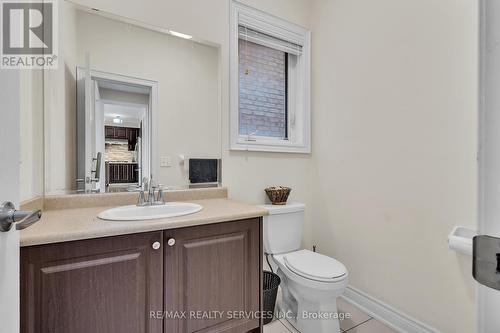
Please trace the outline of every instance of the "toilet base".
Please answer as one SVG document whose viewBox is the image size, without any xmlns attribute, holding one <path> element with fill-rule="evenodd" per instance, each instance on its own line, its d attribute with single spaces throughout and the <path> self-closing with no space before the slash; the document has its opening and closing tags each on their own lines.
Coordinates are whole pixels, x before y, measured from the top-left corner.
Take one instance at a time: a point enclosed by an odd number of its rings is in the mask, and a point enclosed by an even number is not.
<svg viewBox="0 0 500 333">
<path fill-rule="evenodd" d="M 277 272 L 282 281 L 281 285 L 282 297 L 281 304 L 279 304 L 279 318 L 285 319 L 295 328 L 302 333 L 340 333 L 340 326 L 336 300 L 341 294 L 345 288 L 344 284 L 334 291 L 314 290 L 298 284 L 286 276 L 280 268 Z"/>
<path fill-rule="evenodd" d="M 292 310 L 286 306 L 280 307 L 280 317 L 285 319 L 297 330 L 302 333 L 340 333 L 340 324 L 335 300 L 332 304 L 328 305 L 328 309 L 324 308 L 322 310 L 312 311 L 312 309 L 307 307 L 307 305 L 298 307 L 298 312 L 296 316 Z"/>
</svg>

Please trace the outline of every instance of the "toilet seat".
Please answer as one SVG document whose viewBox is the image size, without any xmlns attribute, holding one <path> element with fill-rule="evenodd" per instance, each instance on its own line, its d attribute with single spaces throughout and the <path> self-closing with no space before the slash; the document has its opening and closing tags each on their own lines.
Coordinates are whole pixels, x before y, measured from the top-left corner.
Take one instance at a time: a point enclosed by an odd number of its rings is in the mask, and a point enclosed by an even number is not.
<svg viewBox="0 0 500 333">
<path fill-rule="evenodd" d="M 298 275 L 310 280 L 321 282 L 335 282 L 344 278 L 347 274 L 347 269 L 342 263 L 330 257 L 307 250 L 300 250 L 284 255 L 283 262 L 288 269 Z"/>
</svg>

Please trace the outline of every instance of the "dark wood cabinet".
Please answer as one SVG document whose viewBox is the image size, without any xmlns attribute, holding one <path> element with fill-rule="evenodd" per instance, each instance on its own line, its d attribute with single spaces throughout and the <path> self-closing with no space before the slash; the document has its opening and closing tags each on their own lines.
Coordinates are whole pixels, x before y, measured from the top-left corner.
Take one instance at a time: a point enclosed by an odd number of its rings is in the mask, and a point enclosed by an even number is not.
<svg viewBox="0 0 500 333">
<path fill-rule="evenodd" d="M 137 138 L 141 135 L 140 132 L 140 128 L 121 127 L 115 126 L 105 126 L 105 139 L 124 140 L 128 140 L 128 150 L 130 151 L 134 150 L 137 142 Z"/>
<path fill-rule="evenodd" d="M 127 128 L 120 127 L 116 127 L 115 130 L 115 139 L 127 139 Z"/>
<path fill-rule="evenodd" d="M 150 319 L 150 311 L 163 310 L 163 285 L 162 281 L 163 269 L 163 248 L 156 250 L 151 247 L 154 242 L 162 243 L 162 232 L 156 232 L 53 244 L 21 248 L 21 333 L 114 333 L 138 333 L 142 332 L 155 333 L 163 332 L 162 320 Z"/>
<path fill-rule="evenodd" d="M 111 126 L 105 126 L 105 138 L 108 139 L 120 139 L 124 140 L 128 139 L 127 132 L 127 128 L 125 127 Z"/>
<path fill-rule="evenodd" d="M 137 137 L 138 139 L 140 129 L 136 128 L 128 128 L 126 133 L 128 142 L 128 150 L 131 151 L 135 150 L 135 146 L 137 142 Z"/>
<path fill-rule="evenodd" d="M 138 182 L 138 163 L 119 163 L 107 162 L 105 170 L 106 170 L 106 184 L 134 183 Z"/>
<path fill-rule="evenodd" d="M 105 138 L 108 139 L 114 139 L 115 137 L 115 127 L 109 126 L 105 126 Z"/>
<path fill-rule="evenodd" d="M 260 226 L 259 219 L 249 219 L 249 220 L 216 224 L 191 228 L 168 230 L 164 231 L 165 259 L 165 312 L 197 314 L 194 318 L 166 318 L 164 332 L 226 332 L 237 333 L 246 332 L 259 327 L 258 312 L 260 308 L 261 255 L 260 246 Z M 233 316 L 240 310 L 246 311 L 247 316 Z M 175 239 L 175 246 L 167 246 L 170 239 Z"/>
<path fill-rule="evenodd" d="M 262 302 L 262 265 L 261 218 L 251 219 L 153 232 L 60 243 L 21 248 L 21 333 L 28 333 L 183 333 L 229 333 L 262 332 L 262 325 L 258 315 Z"/>
</svg>

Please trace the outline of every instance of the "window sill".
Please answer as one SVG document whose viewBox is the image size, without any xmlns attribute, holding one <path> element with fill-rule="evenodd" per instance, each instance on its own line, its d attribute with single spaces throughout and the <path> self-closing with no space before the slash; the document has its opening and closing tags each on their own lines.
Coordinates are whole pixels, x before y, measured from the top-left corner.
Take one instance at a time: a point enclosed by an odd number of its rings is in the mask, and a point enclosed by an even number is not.
<svg viewBox="0 0 500 333">
<path fill-rule="evenodd" d="M 310 145 L 304 145 L 289 143 L 278 143 L 272 144 L 268 142 L 255 142 L 249 141 L 247 142 L 233 142 L 230 146 L 230 150 L 235 151 L 246 151 L 263 152 L 286 153 L 309 154 L 311 153 Z"/>
</svg>

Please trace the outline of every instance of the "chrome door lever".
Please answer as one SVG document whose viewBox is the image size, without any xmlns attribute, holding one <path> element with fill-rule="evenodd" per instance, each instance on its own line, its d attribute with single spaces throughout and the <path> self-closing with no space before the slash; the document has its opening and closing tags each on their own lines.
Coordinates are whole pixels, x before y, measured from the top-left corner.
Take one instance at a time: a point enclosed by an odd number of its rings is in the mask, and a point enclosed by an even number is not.
<svg viewBox="0 0 500 333">
<path fill-rule="evenodd" d="M 41 210 L 31 211 L 22 211 L 16 210 L 14 204 L 11 202 L 4 202 L 0 207 L 0 231 L 4 232 L 9 231 L 14 223 L 16 223 L 16 230 L 21 230 L 26 228 L 30 226 L 39 221 L 42 215 Z"/>
</svg>

